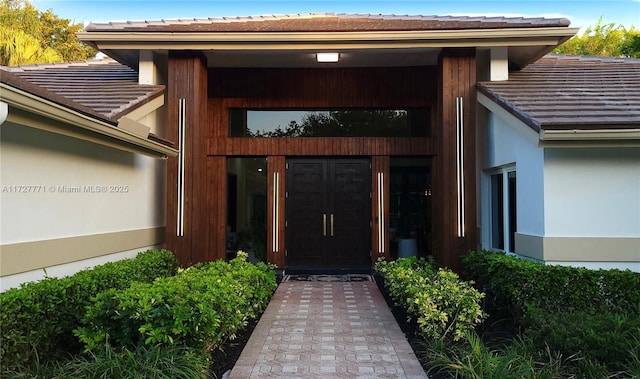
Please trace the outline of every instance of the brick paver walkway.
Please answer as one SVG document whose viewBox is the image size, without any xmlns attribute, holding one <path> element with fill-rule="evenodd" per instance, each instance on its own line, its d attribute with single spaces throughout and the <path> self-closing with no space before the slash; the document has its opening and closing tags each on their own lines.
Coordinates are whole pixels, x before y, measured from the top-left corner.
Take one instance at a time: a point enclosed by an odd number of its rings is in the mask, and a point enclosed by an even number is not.
<svg viewBox="0 0 640 379">
<path fill-rule="evenodd" d="M 229 379 L 272 378 L 399 378 L 423 379 L 428 378 L 389 309 L 375 282 L 283 282 L 279 286 L 230 375 Z"/>
</svg>

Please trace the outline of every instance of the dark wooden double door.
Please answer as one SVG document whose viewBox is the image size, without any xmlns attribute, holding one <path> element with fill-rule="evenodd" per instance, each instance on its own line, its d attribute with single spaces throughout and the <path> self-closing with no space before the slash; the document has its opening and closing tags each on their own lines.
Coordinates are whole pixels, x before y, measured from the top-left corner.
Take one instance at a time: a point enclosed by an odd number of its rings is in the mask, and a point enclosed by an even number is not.
<svg viewBox="0 0 640 379">
<path fill-rule="evenodd" d="M 369 159 L 317 158 L 287 159 L 286 198 L 286 214 L 287 268 L 321 269 L 370 268 L 371 236 L 371 168 Z"/>
</svg>

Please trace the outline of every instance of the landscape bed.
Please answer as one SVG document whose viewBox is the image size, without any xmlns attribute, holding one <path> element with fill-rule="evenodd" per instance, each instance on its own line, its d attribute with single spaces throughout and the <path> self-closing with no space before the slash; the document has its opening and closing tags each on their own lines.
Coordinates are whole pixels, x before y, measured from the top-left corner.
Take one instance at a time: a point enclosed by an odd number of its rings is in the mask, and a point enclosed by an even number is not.
<svg viewBox="0 0 640 379">
<path fill-rule="evenodd" d="M 77 310 L 75 327 L 69 332 L 76 337 L 75 345 L 83 346 L 84 350 L 77 351 L 53 344 L 43 344 L 50 350 L 44 351 L 39 344 L 31 344 L 33 352 L 29 361 L 19 354 L 14 355 L 3 346 L 2 377 L 29 378 L 106 378 L 115 377 L 138 378 L 203 378 L 220 377 L 218 370 L 226 369 L 230 357 L 241 351 L 240 341 L 234 341 L 237 336 L 244 337 L 243 329 L 259 318 L 269 301 L 277 285 L 274 267 L 262 263 L 252 264 L 246 261 L 246 254 L 239 252 L 238 257 L 228 262 L 218 261 L 178 270 L 175 263 L 174 275 L 152 275 L 154 279 L 142 282 L 134 281 L 109 289 L 84 293 L 86 305 Z M 25 306 L 34 307 L 33 302 L 28 301 L 15 307 L 18 311 L 3 315 L 3 327 L 20 319 Z M 16 298 L 20 288 L 7 295 L 0 295 L 0 302 L 3 306 Z M 76 276 L 90 275 L 91 269 L 67 278 L 47 280 L 53 283 L 57 281 L 74 281 Z M 152 252 L 146 254 L 174 258 L 170 252 L 164 251 L 160 254 Z M 37 307 L 48 307 L 46 299 L 39 297 Z M 133 264 L 137 259 L 112 263 L 116 265 Z M 22 287 L 31 291 L 35 284 Z M 39 331 L 45 339 L 47 330 Z M 52 327 L 49 336 L 58 331 Z M 212 360 L 225 359 L 224 364 Z M 20 337 L 18 330 L 11 335 Z M 94 269 L 99 271 L 103 268 L 99 266 Z"/>
</svg>

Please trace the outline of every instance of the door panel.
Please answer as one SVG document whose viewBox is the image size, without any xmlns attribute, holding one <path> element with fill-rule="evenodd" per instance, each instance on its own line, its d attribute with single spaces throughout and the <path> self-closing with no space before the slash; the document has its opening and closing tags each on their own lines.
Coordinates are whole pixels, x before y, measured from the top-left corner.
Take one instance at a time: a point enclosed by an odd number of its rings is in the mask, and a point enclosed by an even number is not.
<svg viewBox="0 0 640 379">
<path fill-rule="evenodd" d="M 293 159 L 288 161 L 289 167 L 287 171 L 287 189 L 288 197 L 286 201 L 287 227 L 286 231 L 287 249 L 287 266 L 292 267 L 317 268 L 370 268 L 371 232 L 370 220 L 371 210 L 371 176 L 369 159 Z"/>
<path fill-rule="evenodd" d="M 330 160 L 330 169 L 329 184 L 331 189 L 328 193 L 331 213 L 334 217 L 333 225 L 334 235 L 328 242 L 329 256 L 339 267 L 365 267 L 370 266 L 371 236 L 371 227 L 370 223 L 371 211 L 371 200 L 370 196 L 371 186 L 370 168 L 368 160 Z"/>
<path fill-rule="evenodd" d="M 325 211 L 326 204 L 324 184 L 326 175 L 326 165 L 324 161 L 310 159 L 299 162 L 290 162 L 287 174 L 287 190 L 288 196 L 286 200 L 287 216 L 287 228 L 286 235 L 288 250 L 295 253 L 288 256 L 287 265 L 296 266 L 309 265 L 313 266 L 322 264 L 325 260 L 325 253 L 322 245 L 323 233 L 323 215 Z"/>
</svg>

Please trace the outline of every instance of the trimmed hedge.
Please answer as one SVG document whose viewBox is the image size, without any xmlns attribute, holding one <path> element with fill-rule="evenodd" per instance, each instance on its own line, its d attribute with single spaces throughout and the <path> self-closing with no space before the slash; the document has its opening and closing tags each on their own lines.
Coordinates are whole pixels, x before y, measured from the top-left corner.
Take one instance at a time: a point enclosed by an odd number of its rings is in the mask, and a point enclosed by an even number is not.
<svg viewBox="0 0 640 379">
<path fill-rule="evenodd" d="M 479 304 L 483 295 L 472 287 L 472 283 L 461 281 L 456 274 L 447 269 L 435 269 L 431 263 L 421 258 L 399 258 L 390 262 L 381 260 L 376 263 L 375 268 L 382 276 L 386 287 L 395 304 L 405 310 L 409 318 L 417 321 L 419 335 L 427 339 L 440 339 L 451 338 L 456 341 L 462 338 L 486 317 Z"/>
<path fill-rule="evenodd" d="M 24 284 L 19 288 L 12 289 L 0 294 L 0 328 L 1 332 L 0 345 L 0 358 L 3 370 L 32 364 L 36 359 L 41 361 L 55 359 L 67 354 L 81 351 L 81 345 L 72 333 L 78 326 L 93 296 L 109 288 L 125 288 L 135 281 L 149 282 L 159 277 L 175 275 L 179 263 L 169 250 L 151 250 L 140 253 L 135 258 L 105 264 L 62 278 L 47 278 L 42 281 Z"/>
<path fill-rule="evenodd" d="M 485 288 L 494 300 L 494 305 L 499 309 L 508 309 L 519 322 L 529 309 L 537 309 L 547 312 L 583 312 L 592 314 L 610 312 L 640 314 L 640 273 L 617 270 L 591 270 L 582 268 L 547 265 L 494 252 L 480 251 L 470 253 L 462 259 L 466 276 Z"/>
<path fill-rule="evenodd" d="M 625 367 L 640 358 L 640 317 L 625 314 L 605 313 L 595 315 L 580 311 L 571 313 L 566 312 L 552 313 L 531 309 L 523 321 L 523 325 L 526 329 L 525 334 L 538 346 L 545 346 L 567 357 L 577 355 L 592 361 L 596 361 L 605 366 L 612 372 L 625 370 Z"/>
<path fill-rule="evenodd" d="M 277 285 L 273 268 L 260 262 L 256 265 L 246 262 L 246 255 L 239 252 L 238 257 L 229 262 L 217 261 L 191 267 L 172 277 L 158 279 L 152 283 L 136 283 L 124 290 L 108 290 L 96 296 L 95 301 L 87 310 L 83 327 L 77 329 L 76 334 L 85 345 L 87 350 L 99 349 L 107 342 L 113 346 L 132 347 L 143 345 L 182 345 L 205 352 L 221 345 L 226 339 L 234 337 L 236 331 L 244 327 L 249 319 L 259 316 L 268 303 Z"/>
</svg>

